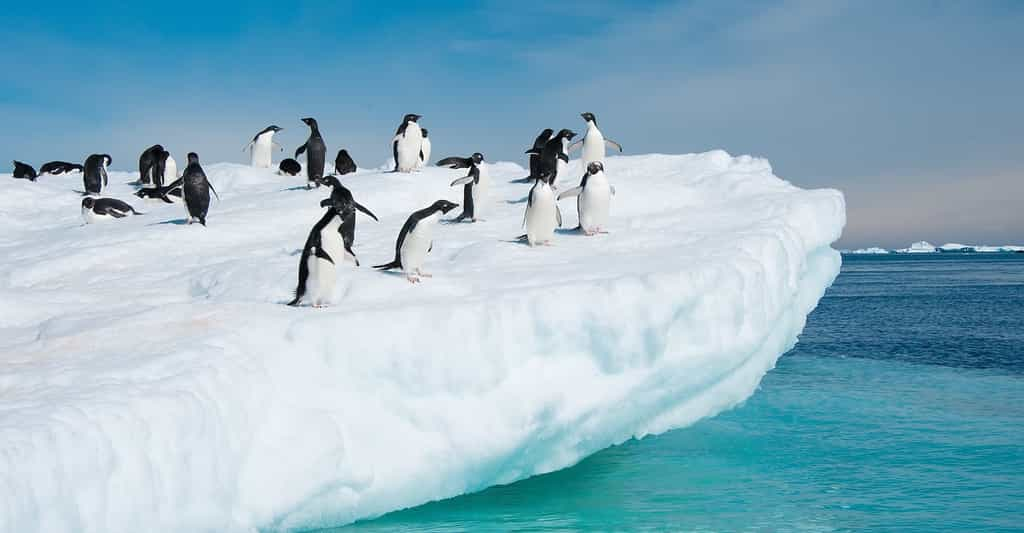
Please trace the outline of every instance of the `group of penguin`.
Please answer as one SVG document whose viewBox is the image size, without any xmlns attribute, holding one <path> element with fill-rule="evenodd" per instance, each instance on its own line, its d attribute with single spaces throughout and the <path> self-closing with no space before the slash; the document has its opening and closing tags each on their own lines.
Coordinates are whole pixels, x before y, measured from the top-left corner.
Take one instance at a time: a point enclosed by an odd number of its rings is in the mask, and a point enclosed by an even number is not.
<svg viewBox="0 0 1024 533">
<path fill-rule="evenodd" d="M 515 239 L 531 246 L 549 245 L 562 221 L 557 201 L 576 197 L 580 229 L 586 236 L 604 232 L 614 188 L 605 176 L 603 163 L 606 147 L 622 151 L 621 145 L 603 136 L 593 113 L 581 113 L 588 127 L 584 137 L 573 142 L 577 134 L 569 129 L 541 131 L 528 153 L 530 175 L 515 182 L 532 183 L 523 222 L 526 233 Z M 318 308 L 329 304 L 335 285 L 337 263 L 347 258 L 359 267 L 353 248 L 356 210 L 378 220 L 371 211 L 357 202 L 337 177 L 356 171 L 356 165 L 345 149 L 338 151 L 333 175 L 325 175 L 326 146 L 315 118 L 302 118 L 311 131 L 308 140 L 295 151 L 295 158 L 306 154 L 307 189 L 326 185 L 332 189 L 330 197 L 319 202 L 327 210 L 310 231 L 302 251 L 295 294 L 289 305 L 308 304 Z M 205 227 L 211 192 L 218 195 L 203 171 L 197 153 L 189 153 L 187 166 L 179 178 L 175 159 L 160 145 L 152 145 L 140 155 L 137 196 L 172 203 L 180 198 L 186 208 L 188 225 L 197 221 Z M 100 196 L 108 181 L 107 168 L 113 160 L 106 154 L 92 154 L 83 165 L 54 161 L 41 166 L 39 174 L 29 165 L 14 160 L 14 178 L 36 180 L 39 175 L 82 172 L 84 184 L 82 214 L 86 223 L 141 214 L 122 200 Z M 460 205 L 443 199 L 412 213 L 399 231 L 393 261 L 373 267 L 381 270 L 400 269 L 412 284 L 431 276 L 423 271 L 424 262 L 433 245 L 433 230 L 442 217 Z M 450 184 L 463 187 L 462 212 L 451 222 L 480 221 L 487 202 L 490 180 L 482 153 L 475 153 L 468 157 L 448 157 L 437 161 L 437 166 L 467 170 L 467 174 Z M 431 148 L 427 130 L 418 125 L 422 115 L 406 114 L 392 139 L 393 171 L 408 173 L 428 164 Z M 252 167 L 270 168 L 274 148 L 282 149 L 272 139 L 282 128 L 273 124 L 256 134 L 243 150 L 250 150 Z M 581 161 L 586 171 L 579 185 L 557 194 L 555 180 L 565 174 L 571 151 L 582 147 Z M 302 169 L 297 160 L 289 158 L 279 162 L 279 173 L 296 176 Z"/>
</svg>

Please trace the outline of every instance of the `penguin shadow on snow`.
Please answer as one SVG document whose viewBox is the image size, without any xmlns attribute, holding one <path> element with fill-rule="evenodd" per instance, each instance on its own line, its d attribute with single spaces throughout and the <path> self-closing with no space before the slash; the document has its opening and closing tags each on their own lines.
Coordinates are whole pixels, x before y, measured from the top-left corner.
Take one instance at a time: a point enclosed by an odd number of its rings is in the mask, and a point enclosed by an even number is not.
<svg viewBox="0 0 1024 533">
<path fill-rule="evenodd" d="M 148 226 L 165 225 L 178 225 L 182 226 L 187 225 L 188 219 L 182 218 L 180 219 L 174 219 L 148 224 Z"/>
<path fill-rule="evenodd" d="M 516 200 L 506 200 L 505 203 L 513 205 L 520 204 L 528 202 L 529 197 L 528 195 Z"/>
</svg>

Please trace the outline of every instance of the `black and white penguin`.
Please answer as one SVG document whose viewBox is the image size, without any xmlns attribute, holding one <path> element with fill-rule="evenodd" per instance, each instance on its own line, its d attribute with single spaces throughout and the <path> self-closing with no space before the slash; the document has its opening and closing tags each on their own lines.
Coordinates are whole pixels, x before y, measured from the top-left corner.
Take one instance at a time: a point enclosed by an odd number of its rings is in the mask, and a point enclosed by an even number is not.
<svg viewBox="0 0 1024 533">
<path fill-rule="evenodd" d="M 529 155 L 529 175 L 524 178 L 513 180 L 513 183 L 529 183 L 534 180 L 540 175 L 540 171 L 538 167 L 540 154 L 546 144 L 550 139 L 553 133 L 552 129 L 548 128 L 543 130 L 535 139 L 532 148 L 524 152 Z"/>
<path fill-rule="evenodd" d="M 112 162 L 112 158 L 106 154 L 91 154 L 86 160 L 84 164 L 83 179 L 85 194 L 94 195 L 99 195 L 108 182 L 107 168 Z"/>
<path fill-rule="evenodd" d="M 306 142 L 295 151 L 295 158 L 299 157 L 303 152 L 306 152 L 306 158 L 307 188 L 319 187 L 324 176 L 325 163 L 326 159 L 326 145 L 319 131 L 317 122 L 314 118 L 308 117 L 300 120 L 309 126 L 310 130 L 310 135 Z"/>
<path fill-rule="evenodd" d="M 137 212 L 132 206 L 120 200 L 112 198 L 99 198 L 87 197 L 82 200 L 81 207 L 82 216 L 86 224 L 88 224 L 121 218 L 131 215 L 141 215 L 142 213 Z"/>
<path fill-rule="evenodd" d="M 139 167 L 140 177 L 138 182 L 145 187 L 151 187 L 157 185 L 153 183 L 152 174 L 153 168 L 156 164 L 157 158 L 164 150 L 160 144 L 156 144 L 143 151 L 139 159 Z"/>
<path fill-rule="evenodd" d="M 304 246 L 299 263 L 298 281 L 293 299 L 287 305 L 296 306 L 303 302 L 307 302 L 318 309 L 329 303 L 334 291 L 337 276 L 336 267 L 346 253 L 346 246 L 341 231 L 342 222 L 349 217 L 354 218 L 355 202 L 346 202 L 344 194 L 337 194 L 332 193 L 331 198 L 323 200 L 320 205 L 329 208 L 311 230 Z M 346 197 L 351 198 L 350 192 Z"/>
<path fill-rule="evenodd" d="M 294 176 L 301 172 L 301 165 L 294 159 L 290 158 L 286 158 L 280 162 L 279 167 L 279 173 L 283 175 L 287 175 Z"/>
<path fill-rule="evenodd" d="M 140 188 L 135 194 L 138 198 L 156 199 L 168 203 L 172 203 L 176 200 L 182 200 L 183 192 L 183 178 L 179 178 L 165 186 Z"/>
<path fill-rule="evenodd" d="M 553 177 L 551 179 L 551 184 L 559 177 L 560 173 L 564 173 L 564 169 L 569 160 L 567 148 L 570 140 L 577 134 L 569 129 L 562 129 L 553 137 L 548 140 L 540 150 L 534 148 L 525 153 L 537 155 L 537 167 L 538 175 L 550 173 Z M 537 179 L 535 175 L 531 175 L 531 179 Z"/>
<path fill-rule="evenodd" d="M 38 176 L 35 169 L 30 165 L 16 160 L 12 162 L 14 166 L 12 177 L 16 179 L 26 179 L 34 182 Z"/>
<path fill-rule="evenodd" d="M 527 233 L 519 238 L 525 238 L 530 247 L 540 244 L 549 245 L 553 238 L 555 229 L 563 224 L 552 185 L 553 181 L 553 174 L 546 170 L 536 180 L 529 194 L 523 225 Z"/>
<path fill-rule="evenodd" d="M 243 150 L 247 149 L 251 149 L 251 159 L 250 163 L 252 167 L 263 168 L 270 168 L 272 163 L 272 149 L 276 146 L 283 151 L 283 149 L 273 141 L 273 135 L 283 129 L 275 125 L 271 125 L 258 132 Z"/>
<path fill-rule="evenodd" d="M 52 161 L 46 163 L 40 167 L 38 175 L 46 174 L 59 175 L 74 172 L 82 172 L 84 169 L 83 165 L 60 161 Z"/>
<path fill-rule="evenodd" d="M 374 268 L 385 270 L 400 268 L 406 275 L 407 280 L 412 283 L 420 282 L 422 277 L 432 277 L 421 270 L 426 257 L 433 246 L 433 230 L 442 215 L 447 213 L 459 205 L 446 200 L 438 200 L 431 205 L 411 214 L 401 229 L 396 244 L 395 259 L 390 263 L 374 266 Z"/>
<path fill-rule="evenodd" d="M 392 142 L 395 172 L 412 172 L 417 166 L 420 158 L 423 136 L 418 121 L 423 116 L 415 114 L 407 114 L 398 128 Z"/>
<path fill-rule="evenodd" d="M 187 214 L 187 221 L 189 225 L 197 221 L 205 227 L 210 200 L 210 191 L 219 197 L 209 181 L 199 162 L 199 157 L 196 153 L 192 152 L 187 155 L 188 163 L 182 177 L 183 199 Z"/>
<path fill-rule="evenodd" d="M 470 158 L 450 157 L 438 161 L 437 166 L 446 166 L 453 169 L 468 168 L 469 170 L 467 175 L 452 182 L 450 186 L 464 185 L 463 204 L 463 212 L 453 220 L 459 222 L 469 219 L 472 223 L 480 220 L 487 203 L 490 181 L 489 173 L 483 163 L 485 158 L 479 153 L 474 153 Z"/>
<path fill-rule="evenodd" d="M 604 163 L 605 151 L 606 146 L 622 152 L 622 148 L 620 144 L 610 139 L 606 139 L 598 128 L 595 114 L 589 112 L 585 112 L 580 115 L 585 121 L 587 125 L 587 131 L 584 137 L 571 144 L 569 148 L 570 152 L 582 145 L 582 150 L 581 159 L 583 168 L 588 168 L 590 163 L 595 162 Z"/>
<path fill-rule="evenodd" d="M 431 142 L 428 136 L 428 130 L 425 128 L 421 128 L 422 140 L 420 152 L 419 162 L 417 163 L 417 167 L 424 167 L 430 159 L 431 151 Z"/>
<path fill-rule="evenodd" d="M 608 182 L 602 162 L 592 162 L 588 166 L 580 185 L 559 194 L 558 200 L 570 197 L 577 197 L 577 203 L 579 223 L 579 229 L 589 236 L 599 233 L 606 233 L 605 227 L 608 222 L 611 196 L 615 194 L 615 188 Z"/>
<path fill-rule="evenodd" d="M 361 266 L 352 248 L 355 237 L 355 210 L 361 211 L 375 220 L 379 221 L 377 217 L 368 209 L 355 201 L 350 191 L 334 176 L 329 176 L 324 179 L 324 183 L 332 188 L 331 198 L 321 201 L 321 207 L 338 206 L 345 206 L 345 209 L 337 209 L 342 215 L 342 222 L 338 230 L 342 235 L 345 251 L 356 266 Z"/>
<path fill-rule="evenodd" d="M 169 183 L 177 179 L 177 167 L 176 162 L 168 151 L 161 149 L 153 154 L 153 160 L 152 164 L 149 168 L 150 183 L 143 188 L 160 188 Z"/>
<path fill-rule="evenodd" d="M 335 160 L 335 169 L 334 173 L 337 175 L 343 175 L 356 172 L 357 168 L 356 164 L 349 154 L 346 149 L 340 149 Z"/>
</svg>

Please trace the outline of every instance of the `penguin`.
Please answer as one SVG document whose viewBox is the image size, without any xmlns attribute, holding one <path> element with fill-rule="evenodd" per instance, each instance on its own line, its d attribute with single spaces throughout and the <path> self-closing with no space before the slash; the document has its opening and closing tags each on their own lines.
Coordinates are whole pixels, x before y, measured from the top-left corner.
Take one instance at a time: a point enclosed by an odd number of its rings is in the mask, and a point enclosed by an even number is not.
<svg viewBox="0 0 1024 533">
<path fill-rule="evenodd" d="M 350 216 L 354 218 L 354 202 L 346 203 L 343 198 L 343 194 L 336 195 L 332 192 L 331 198 L 324 200 L 320 205 L 328 208 L 326 212 L 313 227 L 306 241 L 300 258 L 297 284 L 294 297 L 287 305 L 296 306 L 305 301 L 317 308 L 325 307 L 332 297 L 336 280 L 336 266 L 346 252 L 345 245 L 340 229 L 345 218 Z"/>
<path fill-rule="evenodd" d="M 270 125 L 256 134 L 243 150 L 249 149 L 251 152 L 250 166 L 260 168 L 270 168 L 272 163 L 272 150 L 275 146 L 284 151 L 277 143 L 273 142 L 273 135 L 283 129 L 275 125 Z"/>
<path fill-rule="evenodd" d="M 525 152 L 528 154 L 534 154 L 538 156 L 536 160 L 537 164 L 537 175 L 531 174 L 530 179 L 538 179 L 537 176 L 544 174 L 551 174 L 550 183 L 554 184 L 559 175 L 564 175 L 565 167 L 569 161 L 567 149 L 568 142 L 577 134 L 569 129 L 562 129 L 553 137 L 548 140 L 541 149 L 532 149 Z"/>
<path fill-rule="evenodd" d="M 331 197 L 320 202 L 321 207 L 338 206 L 352 206 L 343 210 L 338 210 L 342 215 L 342 222 L 338 230 L 342 236 L 345 251 L 357 267 L 361 266 L 352 249 L 355 236 L 355 210 L 359 210 L 379 222 L 378 218 L 368 209 L 355 201 L 350 191 L 342 185 L 336 177 L 330 175 L 324 179 L 325 184 L 332 187 Z"/>
<path fill-rule="evenodd" d="M 559 194 L 558 200 L 569 197 L 577 197 L 577 203 L 579 223 L 578 229 L 582 231 L 589 236 L 599 233 L 606 233 L 604 229 L 609 216 L 610 197 L 615 194 L 615 188 L 608 183 L 602 162 L 592 162 L 588 166 L 580 185 Z"/>
<path fill-rule="evenodd" d="M 356 164 L 345 149 L 340 149 L 335 160 L 335 169 L 334 171 L 335 175 L 343 175 L 356 172 L 357 168 Z"/>
<path fill-rule="evenodd" d="M 279 174 L 283 175 L 287 175 L 294 176 L 301 172 L 301 167 L 299 163 L 294 159 L 290 158 L 286 158 L 280 162 L 279 167 Z"/>
<path fill-rule="evenodd" d="M 150 184 L 147 188 L 160 188 L 177 178 L 177 167 L 176 162 L 168 151 L 162 149 L 153 154 L 153 163 L 149 170 L 150 180 Z"/>
<path fill-rule="evenodd" d="M 178 178 L 177 165 L 176 161 L 168 151 L 164 151 L 161 155 L 163 159 L 164 171 L 161 176 L 161 185 L 163 185 Z"/>
<path fill-rule="evenodd" d="M 112 198 L 99 198 L 87 197 L 82 200 L 81 209 L 83 218 L 86 224 L 121 218 L 131 215 L 139 215 L 144 214 L 138 212 L 130 205 L 120 200 Z"/>
<path fill-rule="evenodd" d="M 188 163 L 182 177 L 183 199 L 187 214 L 188 225 L 197 220 L 201 225 L 206 226 L 206 218 L 210 201 L 210 191 L 213 191 L 219 201 L 219 196 L 207 178 L 199 162 L 199 156 L 192 151 L 187 155 Z"/>
<path fill-rule="evenodd" d="M 603 165 L 605 154 L 605 147 L 616 149 L 621 153 L 622 149 L 620 144 L 610 139 L 606 139 L 598 128 L 596 118 L 594 114 L 589 112 L 585 112 L 580 114 L 587 124 L 587 132 L 583 138 L 571 144 L 569 148 L 570 153 L 582 145 L 582 150 L 581 159 L 583 168 L 588 168 L 590 163 L 595 162 L 601 162 Z"/>
<path fill-rule="evenodd" d="M 447 166 L 453 169 L 468 168 L 470 172 L 465 176 L 453 181 L 450 186 L 464 185 L 463 201 L 463 212 L 453 220 L 459 222 L 468 219 L 472 222 L 477 222 L 485 208 L 490 184 L 489 173 L 483 164 L 484 156 L 478 152 L 468 158 L 450 157 L 440 160 L 436 165 L 441 166 Z"/>
<path fill-rule="evenodd" d="M 312 189 L 314 185 L 319 188 L 324 174 L 326 151 L 326 145 L 319 131 L 317 122 L 314 118 L 308 117 L 300 120 L 309 126 L 310 130 L 310 135 L 306 142 L 295 151 L 295 158 L 298 158 L 301 153 L 306 152 L 306 158 L 307 188 Z"/>
<path fill-rule="evenodd" d="M 421 270 L 427 254 L 433 249 L 433 229 L 442 215 L 447 213 L 459 205 L 445 200 L 438 200 L 431 205 L 411 214 L 401 229 L 396 244 L 395 259 L 389 263 L 374 266 L 373 268 L 384 270 L 399 268 L 406 274 L 406 279 L 411 283 L 419 283 L 422 277 L 432 277 Z"/>
<path fill-rule="evenodd" d="M 540 175 L 539 167 L 539 156 L 544 147 L 551 137 L 554 132 L 551 128 L 545 129 L 536 137 L 532 148 L 526 152 L 529 156 L 529 169 L 530 173 L 527 177 L 519 179 L 513 181 L 513 183 L 528 183 L 538 178 L 535 177 Z"/>
<path fill-rule="evenodd" d="M 182 200 L 183 193 L 182 188 L 183 182 L 183 178 L 179 178 L 165 186 L 149 188 L 142 188 L 136 191 L 135 195 L 140 198 L 144 198 L 161 200 L 167 203 L 172 203 L 176 200 Z"/>
<path fill-rule="evenodd" d="M 74 172 L 81 172 L 85 169 L 82 165 L 61 161 L 52 161 L 46 163 L 40 167 L 38 175 L 46 174 L 57 175 Z"/>
<path fill-rule="evenodd" d="M 425 166 L 430 159 L 431 151 L 431 142 L 428 136 L 428 130 L 425 128 L 421 128 L 422 140 L 419 158 L 417 165 L 418 168 Z"/>
<path fill-rule="evenodd" d="M 12 177 L 16 179 L 27 179 L 31 181 L 36 181 L 38 175 L 32 166 L 15 160 L 12 162 L 14 166 Z"/>
<path fill-rule="evenodd" d="M 152 170 L 156 162 L 157 156 L 164 151 L 162 145 L 156 144 L 143 151 L 139 159 L 139 167 L 140 177 L 137 183 L 141 184 L 145 187 L 151 187 L 155 186 L 152 179 Z"/>
<path fill-rule="evenodd" d="M 84 164 L 83 178 L 85 194 L 90 195 L 99 195 L 108 182 L 107 168 L 112 162 L 112 158 L 106 154 L 91 154 L 86 160 Z"/>
<path fill-rule="evenodd" d="M 561 227 L 562 223 L 561 213 L 558 207 L 553 188 L 552 189 L 553 175 L 549 170 L 545 170 L 536 180 L 530 191 L 523 222 L 527 233 L 519 238 L 525 239 L 531 248 L 539 244 L 550 245 L 556 227 Z"/>
<path fill-rule="evenodd" d="M 398 128 L 392 142 L 393 154 L 395 165 L 394 172 L 401 172 L 408 173 L 415 169 L 419 160 L 422 146 L 422 131 L 417 122 L 423 116 L 415 114 L 407 114 Z"/>
</svg>

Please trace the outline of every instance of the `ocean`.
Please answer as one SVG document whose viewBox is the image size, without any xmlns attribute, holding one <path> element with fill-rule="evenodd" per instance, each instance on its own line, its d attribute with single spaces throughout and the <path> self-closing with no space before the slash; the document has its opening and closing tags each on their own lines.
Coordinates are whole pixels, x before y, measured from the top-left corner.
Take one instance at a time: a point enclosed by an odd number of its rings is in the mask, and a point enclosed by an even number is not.
<svg viewBox="0 0 1024 533">
<path fill-rule="evenodd" d="M 841 274 L 811 316 L 797 346 L 764 378 L 758 391 L 741 406 L 686 428 L 625 443 L 598 453 L 565 470 L 360 522 L 334 531 L 943 531 L 1024 531 L 1024 254 L 926 254 L 922 255 L 845 256 Z"/>
</svg>

